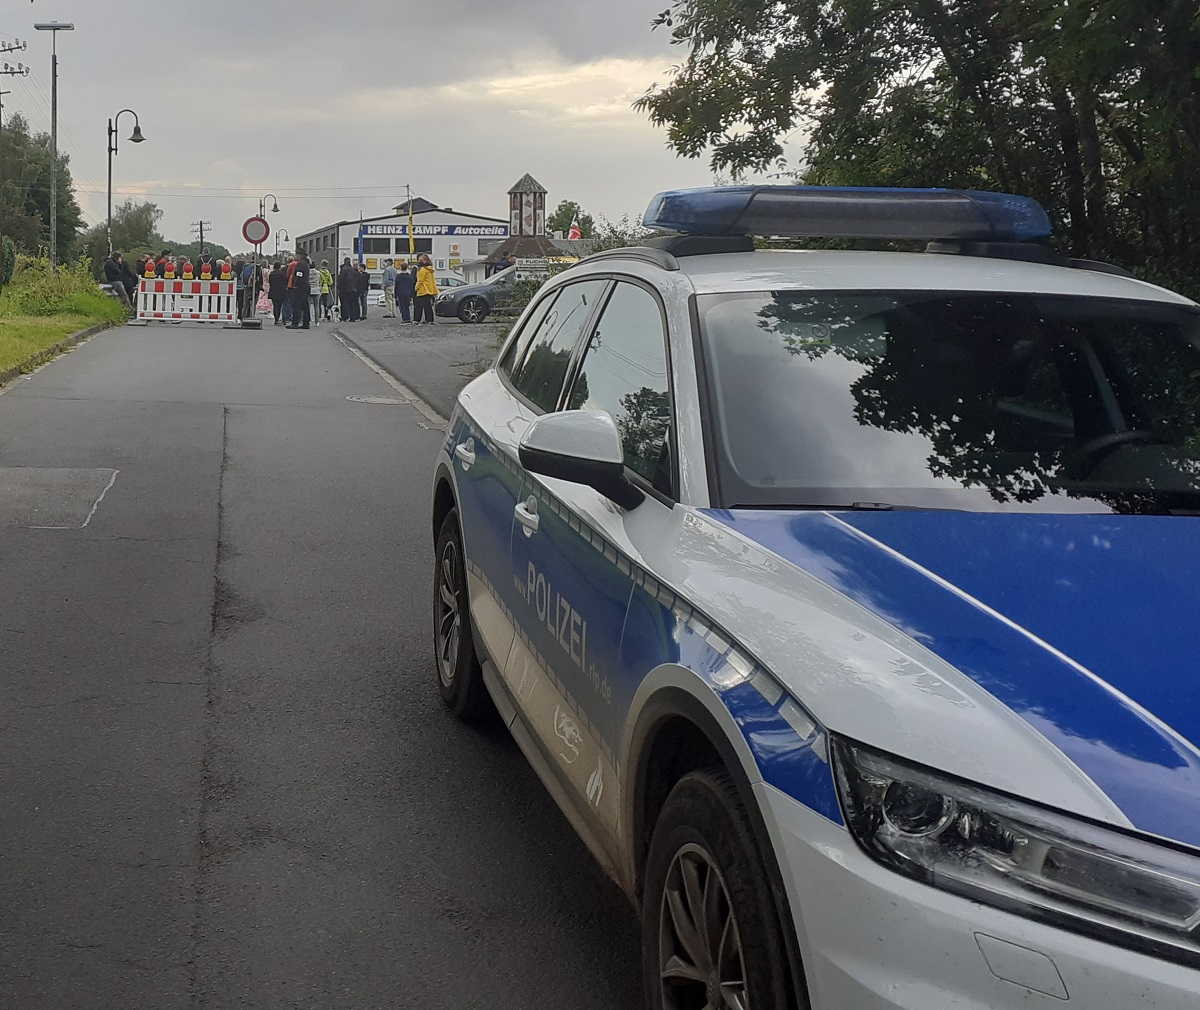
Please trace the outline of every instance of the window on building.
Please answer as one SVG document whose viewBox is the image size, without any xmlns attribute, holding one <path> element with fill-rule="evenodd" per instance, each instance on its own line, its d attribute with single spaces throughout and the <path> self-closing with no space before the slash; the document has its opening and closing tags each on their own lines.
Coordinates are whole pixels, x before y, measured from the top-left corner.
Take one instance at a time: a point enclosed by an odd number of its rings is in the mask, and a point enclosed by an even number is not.
<svg viewBox="0 0 1200 1010">
<path fill-rule="evenodd" d="M 392 254 L 392 240 L 389 238 L 379 238 L 367 237 L 363 239 L 363 252 L 369 255 Z"/>
</svg>

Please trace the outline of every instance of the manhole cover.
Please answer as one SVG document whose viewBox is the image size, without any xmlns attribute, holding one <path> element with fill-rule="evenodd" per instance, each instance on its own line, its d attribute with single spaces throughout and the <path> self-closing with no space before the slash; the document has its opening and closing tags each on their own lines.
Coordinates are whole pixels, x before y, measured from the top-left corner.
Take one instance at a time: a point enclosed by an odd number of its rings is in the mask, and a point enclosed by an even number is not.
<svg viewBox="0 0 1200 1010">
<path fill-rule="evenodd" d="M 361 403 L 391 405 L 404 405 L 411 404 L 413 400 L 401 398 L 369 395 L 351 395 L 346 397 L 348 401 Z"/>
</svg>

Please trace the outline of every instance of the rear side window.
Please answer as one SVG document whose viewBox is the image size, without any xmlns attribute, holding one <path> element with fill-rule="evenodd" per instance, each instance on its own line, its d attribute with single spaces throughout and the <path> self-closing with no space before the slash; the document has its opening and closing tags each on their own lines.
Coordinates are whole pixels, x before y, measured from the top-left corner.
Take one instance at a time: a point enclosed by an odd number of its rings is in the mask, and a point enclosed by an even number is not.
<svg viewBox="0 0 1200 1010">
<path fill-rule="evenodd" d="M 533 333 L 527 349 L 511 376 L 514 387 L 539 410 L 547 412 L 555 409 L 564 384 L 570 362 L 583 330 L 608 282 L 602 279 L 574 283 L 563 288 Z"/>
<path fill-rule="evenodd" d="M 557 297 L 557 293 L 552 293 L 540 301 L 529 315 L 516 337 L 511 341 L 498 366 L 500 373 L 512 378 L 514 364 L 522 359 L 526 350 L 543 325 Z"/>
</svg>

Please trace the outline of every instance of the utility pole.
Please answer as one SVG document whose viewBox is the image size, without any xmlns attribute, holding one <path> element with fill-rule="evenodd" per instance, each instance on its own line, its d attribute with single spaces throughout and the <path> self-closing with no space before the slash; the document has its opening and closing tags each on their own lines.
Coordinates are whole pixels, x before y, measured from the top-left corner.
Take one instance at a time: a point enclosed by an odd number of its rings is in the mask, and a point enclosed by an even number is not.
<svg viewBox="0 0 1200 1010">
<path fill-rule="evenodd" d="M 194 234 L 198 229 L 198 241 L 201 255 L 203 253 L 205 245 L 204 236 L 206 227 L 211 228 L 213 222 L 201 220 L 201 221 L 191 223 L 191 227 Z"/>
<path fill-rule="evenodd" d="M 12 92 L 0 90 L 0 291 L 2 291 L 4 282 L 3 273 L 4 260 L 3 249 L 4 176 L 3 153 L 3 97 Z M 0 76 L 28 76 L 31 69 L 20 63 L 13 65 L 3 62 L 0 66 Z M 27 48 L 27 43 L 17 40 L 12 43 L 0 43 L 0 55 L 23 50 Z"/>
<path fill-rule="evenodd" d="M 51 182 L 50 205 L 50 255 L 52 271 L 57 271 L 57 95 L 58 70 L 56 44 L 58 31 L 73 31 L 75 27 L 73 23 L 62 23 L 55 21 L 47 23 L 34 24 L 35 30 L 52 32 L 52 88 L 51 111 Z"/>
</svg>

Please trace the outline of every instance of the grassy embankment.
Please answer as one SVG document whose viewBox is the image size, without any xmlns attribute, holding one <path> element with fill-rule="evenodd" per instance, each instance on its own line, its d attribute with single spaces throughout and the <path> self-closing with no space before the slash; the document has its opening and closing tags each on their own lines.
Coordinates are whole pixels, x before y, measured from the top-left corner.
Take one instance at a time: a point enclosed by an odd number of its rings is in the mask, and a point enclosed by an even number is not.
<svg viewBox="0 0 1200 1010">
<path fill-rule="evenodd" d="M 100 292 L 85 266 L 63 267 L 54 275 L 45 260 L 30 260 L 21 258 L 11 281 L 0 295 L 0 374 L 17 367 L 36 367 L 51 348 L 70 335 L 101 323 L 115 323 L 124 319 L 124 309 L 116 300 Z"/>
</svg>

